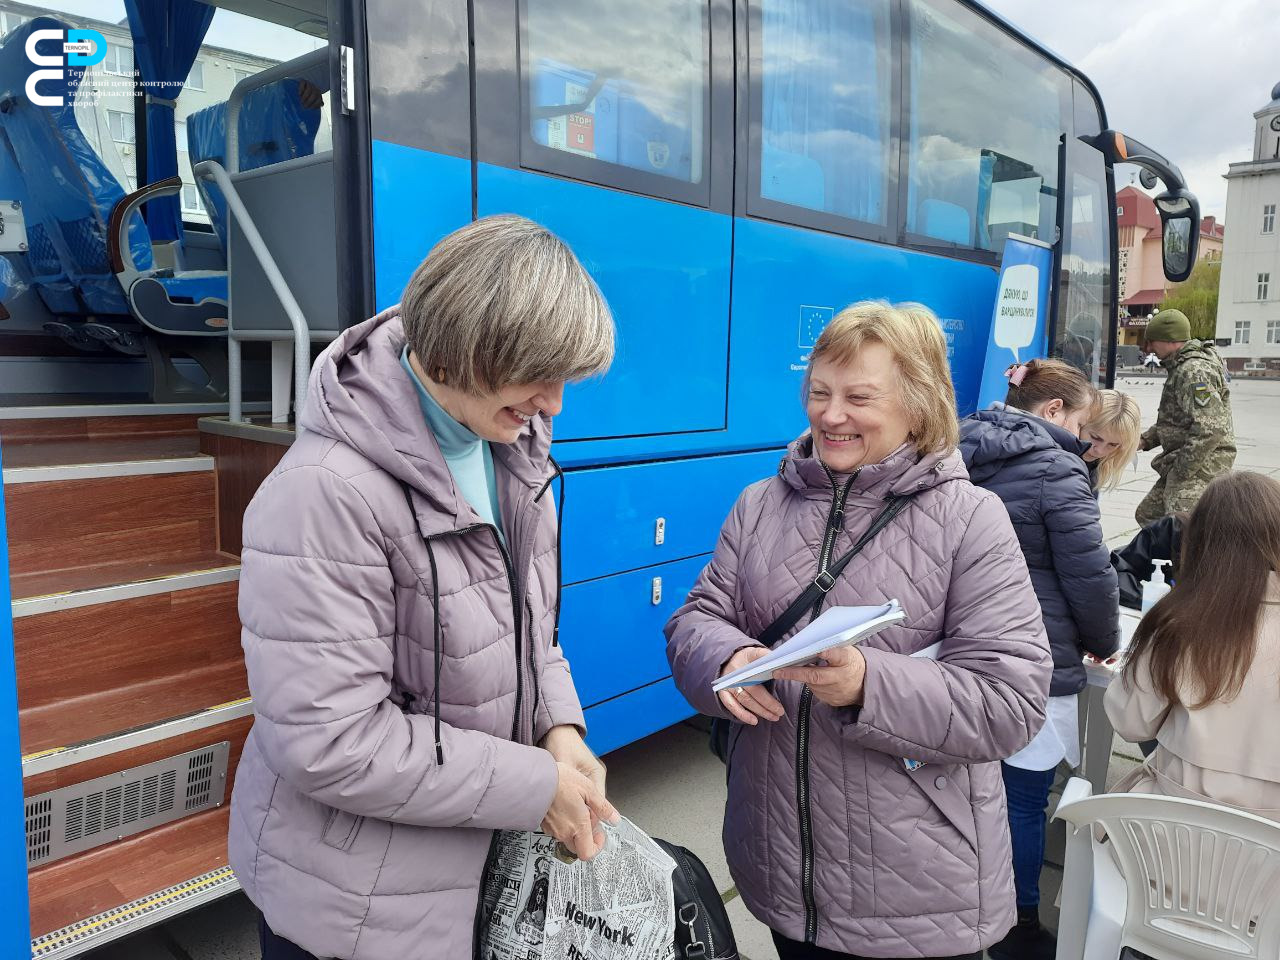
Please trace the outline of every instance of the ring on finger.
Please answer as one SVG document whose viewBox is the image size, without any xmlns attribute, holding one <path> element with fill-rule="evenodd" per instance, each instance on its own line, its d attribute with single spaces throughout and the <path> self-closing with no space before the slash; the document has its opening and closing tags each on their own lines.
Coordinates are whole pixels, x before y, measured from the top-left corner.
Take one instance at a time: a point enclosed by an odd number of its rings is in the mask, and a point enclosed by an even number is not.
<svg viewBox="0 0 1280 960">
<path fill-rule="evenodd" d="M 736 697 L 741 697 L 745 696 L 746 692 L 745 688 L 741 686 L 734 688 L 734 693 Z"/>
</svg>

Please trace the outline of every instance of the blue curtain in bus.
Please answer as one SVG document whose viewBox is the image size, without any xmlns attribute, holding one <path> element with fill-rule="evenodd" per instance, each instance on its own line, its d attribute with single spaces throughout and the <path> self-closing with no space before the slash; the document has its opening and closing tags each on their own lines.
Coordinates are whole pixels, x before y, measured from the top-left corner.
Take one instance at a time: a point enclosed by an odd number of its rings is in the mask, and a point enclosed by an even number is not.
<svg viewBox="0 0 1280 960">
<path fill-rule="evenodd" d="M 178 169 L 174 115 L 174 103 L 180 94 L 215 12 L 215 8 L 195 0 L 124 0 L 133 40 L 135 63 L 147 94 L 147 177 L 152 183 L 177 175 Z M 145 215 L 153 242 L 163 243 L 181 238 L 181 216 L 178 196 L 170 196 L 151 201 L 146 207 Z"/>
<path fill-rule="evenodd" d="M 838 4 L 820 0 L 768 0 L 761 11 L 763 44 L 761 193 L 764 197 L 874 223 L 884 222 L 884 129 L 889 109 L 888 82 L 878 74 L 888 40 L 882 27 L 883 3 Z"/>
</svg>

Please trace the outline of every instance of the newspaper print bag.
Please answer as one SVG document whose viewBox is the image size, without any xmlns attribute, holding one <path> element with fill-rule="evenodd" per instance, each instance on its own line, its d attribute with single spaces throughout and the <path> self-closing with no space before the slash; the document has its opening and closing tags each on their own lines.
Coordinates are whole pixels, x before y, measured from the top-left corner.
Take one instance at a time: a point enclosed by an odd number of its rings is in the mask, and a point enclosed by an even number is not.
<svg viewBox="0 0 1280 960">
<path fill-rule="evenodd" d="M 567 857 L 554 839 L 540 832 L 500 831 L 497 837 L 482 888 L 476 954 L 480 960 L 671 960 L 675 957 L 673 879 L 676 861 L 625 817 L 616 825 L 602 824 L 606 838 L 605 848 L 589 862 Z"/>
</svg>

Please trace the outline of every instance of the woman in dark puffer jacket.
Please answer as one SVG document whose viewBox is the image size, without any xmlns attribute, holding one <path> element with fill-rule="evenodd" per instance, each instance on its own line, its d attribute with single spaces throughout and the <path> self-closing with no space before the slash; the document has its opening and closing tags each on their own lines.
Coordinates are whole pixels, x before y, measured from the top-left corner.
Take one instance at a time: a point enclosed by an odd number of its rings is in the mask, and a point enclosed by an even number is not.
<svg viewBox="0 0 1280 960">
<path fill-rule="evenodd" d="M 1055 939 L 1040 926 L 1038 878 L 1044 854 L 1045 810 L 1057 765 L 1064 759 L 1076 766 L 1080 759 L 1077 696 L 1087 682 L 1081 657 L 1087 652 L 1104 659 L 1117 651 L 1119 639 L 1117 576 L 1102 536 L 1099 510 L 1083 455 L 1089 445 L 1078 438 L 1080 430 L 1096 413 L 1097 392 L 1074 367 L 1058 360 L 1035 360 L 1011 369 L 1007 401 L 962 420 L 960 450 L 973 483 L 998 495 L 1008 510 L 1026 560 L 1048 634 L 1054 665 L 1045 725 L 1031 744 L 1003 762 L 1013 853 L 1019 923 L 1004 940 L 988 949 L 996 960 L 1052 960 Z"/>
</svg>

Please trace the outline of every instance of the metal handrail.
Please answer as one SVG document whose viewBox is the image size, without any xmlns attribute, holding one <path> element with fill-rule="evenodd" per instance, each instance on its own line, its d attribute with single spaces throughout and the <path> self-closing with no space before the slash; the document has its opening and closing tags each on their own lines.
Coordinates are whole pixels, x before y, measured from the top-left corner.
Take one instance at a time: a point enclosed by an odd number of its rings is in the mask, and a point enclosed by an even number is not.
<svg viewBox="0 0 1280 960">
<path fill-rule="evenodd" d="M 233 89 L 226 105 L 226 151 L 225 158 L 229 174 L 239 172 L 238 138 L 238 119 L 243 101 L 248 93 L 282 79 L 294 77 L 314 67 L 329 64 L 329 51 L 326 46 L 312 52 L 249 76 L 238 82 Z"/>
<path fill-rule="evenodd" d="M 234 218 L 238 221 L 252 251 L 258 260 L 291 325 L 294 344 L 294 378 L 295 410 L 301 412 L 306 395 L 310 365 L 310 334 L 306 319 L 280 270 L 247 210 L 227 172 L 216 160 L 206 160 L 193 165 L 193 172 L 197 178 L 212 180 L 220 189 Z M 242 420 L 242 392 L 239 344 L 234 327 L 233 311 L 229 311 L 227 332 L 229 364 L 229 419 L 234 423 Z"/>
</svg>

